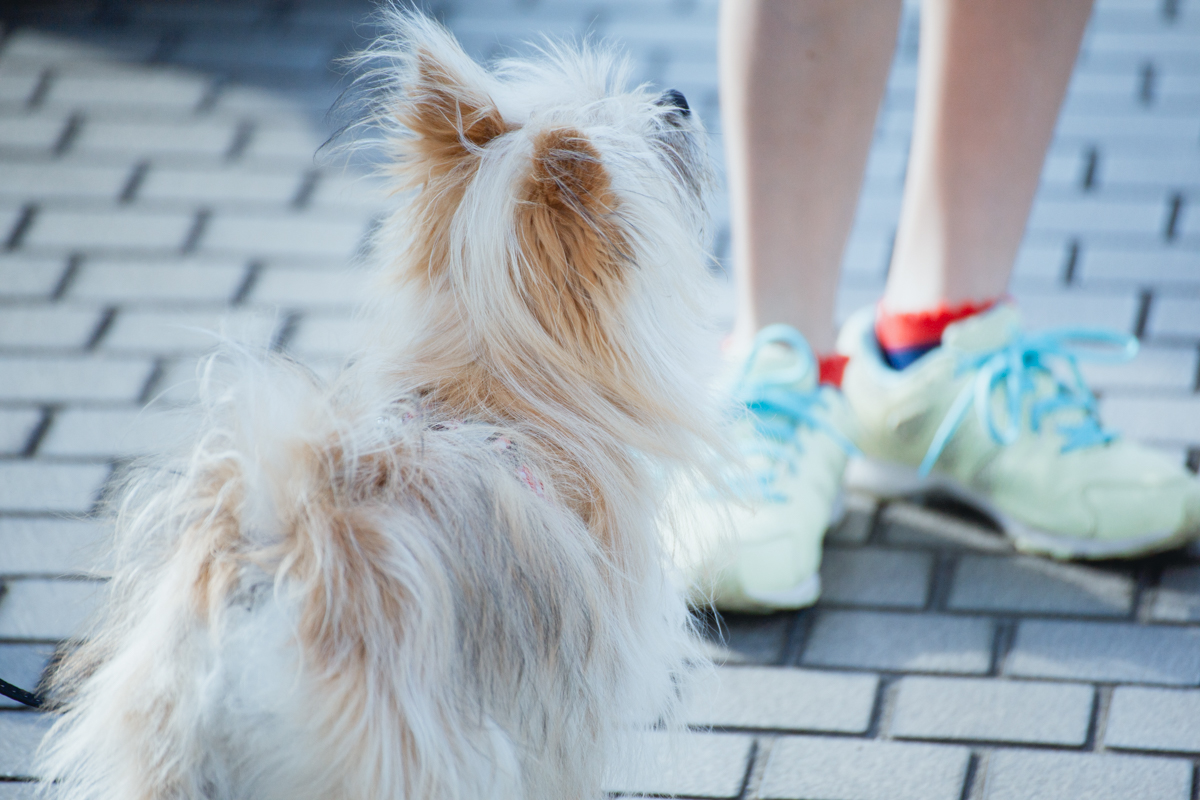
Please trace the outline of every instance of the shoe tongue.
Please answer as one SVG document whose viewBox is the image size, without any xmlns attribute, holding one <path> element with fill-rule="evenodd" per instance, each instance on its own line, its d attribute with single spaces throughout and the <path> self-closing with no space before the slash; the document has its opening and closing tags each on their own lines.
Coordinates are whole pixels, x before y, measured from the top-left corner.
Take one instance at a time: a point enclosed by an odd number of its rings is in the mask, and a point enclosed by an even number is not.
<svg viewBox="0 0 1200 800">
<path fill-rule="evenodd" d="M 758 351 L 747 377 L 768 379 L 801 391 L 816 389 L 818 378 L 814 364 L 806 359 L 802 359 L 790 346 L 776 342 L 771 342 L 763 345 Z"/>
<path fill-rule="evenodd" d="M 942 347 L 963 352 L 984 352 L 997 349 L 1008 343 L 1019 330 L 1021 321 L 1020 313 L 1016 306 L 1009 303 L 1002 303 L 988 311 L 974 315 L 947 327 L 942 335 Z"/>
</svg>

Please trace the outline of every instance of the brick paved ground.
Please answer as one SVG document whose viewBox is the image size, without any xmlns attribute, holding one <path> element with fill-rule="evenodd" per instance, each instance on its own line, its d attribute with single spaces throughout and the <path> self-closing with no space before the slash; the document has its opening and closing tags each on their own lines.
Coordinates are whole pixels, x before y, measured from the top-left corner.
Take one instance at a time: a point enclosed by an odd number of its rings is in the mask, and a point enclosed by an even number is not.
<svg viewBox="0 0 1200 800">
<path fill-rule="evenodd" d="M 192 395 L 195 356 L 213 345 L 209 329 L 292 352 L 328 370 L 353 334 L 348 312 L 363 289 L 351 261 L 382 202 L 352 169 L 313 162 L 328 129 L 321 116 L 338 90 L 328 62 L 369 35 L 364 6 L 331 0 L 132 2 L 4 5 L 0 55 L 0 629 L 0 675 L 33 686 L 55 646 L 74 631 L 92 603 L 104 562 L 98 524 L 89 517 L 115 465 L 179 434 L 178 407 Z M 1182 552 L 1128 564 L 1064 565 L 1016 556 L 984 523 L 959 509 L 852 498 L 852 514 L 829 538 L 823 602 L 810 612 L 724 620 L 719 685 L 688 713 L 695 730 L 682 748 L 662 750 L 662 767 L 615 790 L 700 797 L 841 800 L 1093 798 L 1196 798 L 1200 743 L 1200 558 Z M 1136 363 L 1090 370 L 1110 422 L 1197 466 L 1200 445 L 1200 0 L 1100 0 L 1048 163 L 1013 288 L 1034 324 L 1103 324 L 1138 334 L 1145 348 Z M 435 7 L 472 51 L 484 57 L 535 33 L 610 35 L 630 48 L 645 79 L 684 90 L 719 140 L 715 78 L 715 0 L 444 0 Z M 908 8 L 846 266 L 841 311 L 869 302 L 881 288 L 898 206 L 913 104 L 916 16 Z M 0 714 L 0 800 L 27 796 L 30 752 L 46 721 L 8 706 Z"/>
</svg>

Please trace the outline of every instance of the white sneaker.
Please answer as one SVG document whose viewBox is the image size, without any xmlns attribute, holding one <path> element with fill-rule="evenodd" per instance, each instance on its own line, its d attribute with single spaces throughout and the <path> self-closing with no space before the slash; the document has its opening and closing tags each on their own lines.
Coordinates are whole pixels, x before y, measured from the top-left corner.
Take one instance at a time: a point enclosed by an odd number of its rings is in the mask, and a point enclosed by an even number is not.
<svg viewBox="0 0 1200 800">
<path fill-rule="evenodd" d="M 1200 482 L 1165 456 L 1101 428 L 1093 396 L 1078 371 L 1077 360 L 1122 360 L 1136 353 L 1136 339 L 1111 332 L 1071 329 L 1035 334 L 1020 333 L 1020 313 L 1009 304 L 947 327 L 940 346 L 903 370 L 894 370 L 883 361 L 874 333 L 874 309 L 864 309 L 846 323 L 839 338 L 839 351 L 850 357 L 843 379 L 843 391 L 860 427 L 857 443 L 866 457 L 849 466 L 847 485 L 887 497 L 938 490 L 969 502 L 995 518 L 1019 550 L 1063 558 L 1123 558 L 1164 550 L 1183 544 L 1200 533 Z"/>
<path fill-rule="evenodd" d="M 677 543 L 677 560 L 689 582 L 694 604 L 711 604 L 720 610 L 761 612 L 810 606 L 820 595 L 819 569 L 824 532 L 841 514 L 840 489 L 848 452 L 854 448 L 845 432 L 850 430 L 851 416 L 839 390 L 818 384 L 817 363 L 804 337 L 788 326 L 773 324 L 759 334 L 730 392 L 741 408 L 733 433 L 744 459 L 744 469 L 730 480 L 741 504 L 722 504 L 707 499 L 693 515 L 694 523 L 686 528 L 686 542 Z"/>
</svg>

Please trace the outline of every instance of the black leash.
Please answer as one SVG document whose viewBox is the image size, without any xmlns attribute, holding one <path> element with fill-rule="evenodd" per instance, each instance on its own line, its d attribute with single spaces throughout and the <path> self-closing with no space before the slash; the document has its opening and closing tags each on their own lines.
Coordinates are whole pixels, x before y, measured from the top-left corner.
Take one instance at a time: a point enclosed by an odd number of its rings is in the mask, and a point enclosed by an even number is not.
<svg viewBox="0 0 1200 800">
<path fill-rule="evenodd" d="M 27 706 L 34 708 L 41 708 L 43 704 L 43 698 L 38 694 L 29 692 L 5 681 L 0 678 L 0 694 L 1 694 Z"/>
</svg>

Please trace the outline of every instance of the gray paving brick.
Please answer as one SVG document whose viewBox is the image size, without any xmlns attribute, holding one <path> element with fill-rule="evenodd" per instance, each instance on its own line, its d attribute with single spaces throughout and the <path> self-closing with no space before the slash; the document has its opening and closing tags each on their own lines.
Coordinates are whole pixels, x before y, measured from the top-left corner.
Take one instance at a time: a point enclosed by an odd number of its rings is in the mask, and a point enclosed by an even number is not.
<svg viewBox="0 0 1200 800">
<path fill-rule="evenodd" d="M 86 44 L 78 40 L 37 30 L 31 27 L 23 27 L 14 31 L 5 43 L 2 58 L 6 61 L 13 61 L 35 65 L 71 65 L 75 68 L 87 69 L 125 58 L 136 60 L 149 57 L 155 45 L 155 38 L 147 37 L 145 41 L 135 35 L 123 40 L 124 47 L 120 49 L 110 48 L 95 44 Z"/>
<path fill-rule="evenodd" d="M 25 105 L 33 94 L 41 79 L 40 72 L 36 70 L 31 70 L 18 72 L 11 67 L 6 68 L 0 68 L 0 103 L 21 107 Z"/>
<path fill-rule="evenodd" d="M 36 427 L 41 420 L 42 414 L 38 409 L 0 409 L 0 454 L 10 455 L 22 453 Z"/>
<path fill-rule="evenodd" d="M 95 581 L 30 579 L 6 580 L 4 593 L 0 598 L 0 639 L 63 640 L 82 632 L 84 624 L 96 608 L 103 592 L 104 584 Z"/>
<path fill-rule="evenodd" d="M 100 465 L 59 464 L 23 461 L 0 461 L 0 511 L 82 513 L 89 511 L 97 498 L 98 492 L 108 476 L 108 467 Z"/>
<path fill-rule="evenodd" d="M 989 620 L 928 614 L 922 615 L 879 612 L 825 610 L 820 613 L 809 634 L 802 659 L 804 665 L 921 672 L 982 673 L 989 669 L 992 649 L 993 625 Z"/>
<path fill-rule="evenodd" d="M 44 102 L 50 107 L 84 108 L 145 107 L 169 109 L 186 112 L 197 106 L 207 90 L 208 81 L 202 76 L 158 68 L 137 70 L 123 69 L 116 70 L 108 69 L 61 75 L 52 82 Z"/>
<path fill-rule="evenodd" d="M 169 450 L 182 442 L 193 429 L 194 423 L 190 418 L 177 412 L 154 409 L 68 409 L 57 414 L 38 451 L 39 456 L 112 459 L 124 458 Z"/>
<path fill-rule="evenodd" d="M 167 407 L 193 405 L 198 399 L 199 382 L 198 371 L 199 363 L 195 356 L 186 356 L 166 361 L 161 373 L 156 380 L 149 399 L 152 404 Z"/>
<path fill-rule="evenodd" d="M 65 198 L 84 198 L 116 201 L 131 172 L 131 165 L 101 166 L 59 162 L 39 163 L 18 163 L 6 162 L 0 169 L 0 196 L 19 198 L 26 201 Z"/>
<path fill-rule="evenodd" d="M 24 210 L 16 206 L 12 206 L 7 208 L 0 208 L 0 237 L 2 237 L 7 241 L 12 237 L 12 232 L 16 229 L 18 222 L 24 215 Z"/>
<path fill-rule="evenodd" d="M 1190 184 L 1200 184 L 1200 159 L 1192 161 L 1141 156 L 1117 155 L 1099 162 L 1097 179 L 1107 187 L 1111 185 L 1138 187 L 1146 186 L 1157 187 L 1171 187 Z"/>
<path fill-rule="evenodd" d="M 114 259 L 89 259 L 80 269 L 69 286 L 68 298 L 123 303 L 144 301 L 171 301 L 191 303 L 224 303 L 231 300 L 245 279 L 247 268 L 243 261 L 235 258 L 215 259 L 182 258 L 157 260 L 147 263 L 132 263 L 126 258 Z"/>
<path fill-rule="evenodd" d="M 930 554 L 874 548 L 859 548 L 849 549 L 827 548 L 824 554 L 821 569 L 822 601 L 842 604 L 918 608 L 925 606 L 934 559 Z"/>
<path fill-rule="evenodd" d="M 774 743 L 758 796 L 764 800 L 897 800 L 959 800 L 970 754 L 966 747 L 811 737 L 784 737 Z"/>
<path fill-rule="evenodd" d="M 304 176 L 298 170 L 266 172 L 235 167 L 216 170 L 194 170 L 155 168 L 150 170 L 138 192 L 139 203 L 150 203 L 168 201 L 202 202 L 211 207 L 219 207 L 230 204 L 258 204 L 278 207 L 282 211 L 297 194 Z"/>
<path fill-rule="evenodd" d="M 353 255 L 366 230 L 365 220 L 333 220 L 323 216 L 315 218 L 302 215 L 254 217 L 225 215 L 215 215 L 201 244 L 204 250 L 209 252 L 309 258 L 338 259 L 339 264 Z M 264 275 L 269 281 L 286 280 L 286 274 L 277 279 Z"/>
<path fill-rule="evenodd" d="M 199 353 L 213 350 L 225 339 L 244 343 L 254 347 L 263 347 L 269 344 L 281 320 L 271 312 L 241 310 L 224 312 L 219 311 L 131 311 L 119 313 L 100 345 L 103 351 L 164 354 Z"/>
<path fill-rule="evenodd" d="M 1083 744 L 1087 738 L 1094 696 L 1092 687 L 1072 684 L 998 680 L 994 679 L 905 677 L 899 681 L 890 731 L 895 738 L 967 740 L 1076 746 Z"/>
<path fill-rule="evenodd" d="M 1109 710 L 1104 742 L 1107 747 L 1141 750 L 1200 753 L 1200 691 L 1121 686 L 1114 690 Z"/>
<path fill-rule="evenodd" d="M 1147 331 L 1151 337 L 1196 339 L 1200 337 L 1200 298 L 1164 294 L 1155 298 L 1148 323 Z"/>
<path fill-rule="evenodd" d="M 1159 585 L 1155 592 L 1151 610 L 1151 617 L 1156 620 L 1175 622 L 1200 622 L 1200 566 L 1169 567 L 1163 571 Z"/>
<path fill-rule="evenodd" d="M 704 681 L 689 707 L 684 720 L 690 725 L 804 731 L 864 733 L 869 725 L 878 683 L 876 676 L 835 673 L 789 668 L 737 667 L 717 669 L 713 681 Z"/>
<path fill-rule="evenodd" d="M 1036 280 L 1040 286 L 1056 283 L 1061 280 L 1068 257 L 1068 249 L 1062 243 L 1041 243 L 1031 242 L 1023 245 L 1018 253 L 1013 272 L 1013 286 L 1019 286 Z"/>
<path fill-rule="evenodd" d="M 24 255 L 2 255 L 0 259 L 0 297 L 8 299 L 46 297 L 50 295 L 59 283 L 66 268 L 66 260 L 60 257 L 39 257 Z"/>
<path fill-rule="evenodd" d="M 731 798 L 739 795 L 745 779 L 753 739 L 749 736 L 726 734 L 689 733 L 672 736 L 664 733 L 651 732 L 639 735 L 638 742 L 631 752 L 640 756 L 639 762 L 624 774 L 610 778 L 607 790 L 627 794 L 649 794 L 694 797 Z"/>
<path fill-rule="evenodd" d="M 151 362 L 141 359 L 56 358 L 52 357 L 0 356 L 0 373 L 6 377 L 0 384 L 0 400 L 40 402 L 62 402 L 80 400 L 111 401 L 132 401 L 138 397 L 152 369 Z"/>
<path fill-rule="evenodd" d="M 957 610 L 1048 613 L 1093 616 L 1125 616 L 1132 610 L 1135 582 L 1129 575 L 1115 574 L 1087 566 L 1061 563 L 1038 558 L 965 555 L 958 561 L 947 607 Z"/>
<path fill-rule="evenodd" d="M 185 122 L 147 121 L 130 122 L 92 119 L 83 124 L 71 148 L 72 154 L 129 154 L 141 156 L 199 156 L 216 157 L 223 156 L 233 144 L 237 128 L 235 121 L 213 120 L 189 120 Z"/>
<path fill-rule="evenodd" d="M 0 777 L 5 778 L 33 777 L 32 772 L 35 751 L 54 719 L 49 715 L 21 712 L 2 712 L 0 716 Z"/>
<path fill-rule="evenodd" d="M 1197 349 L 1188 347 L 1165 347 L 1143 346 L 1134 360 L 1117 364 L 1081 363 L 1080 367 L 1088 384 L 1094 391 L 1101 392 L 1110 390 L 1147 389 L 1177 392 L 1191 392 L 1197 367 Z"/>
<path fill-rule="evenodd" d="M 68 121 L 65 114 L 56 113 L 47 115 L 30 115 L 0 116 L 0 150 L 11 150 L 35 153 L 49 153 L 61 137 Z"/>
<path fill-rule="evenodd" d="M 270 267 L 260 275 L 250 299 L 255 303 L 277 305 L 288 307 L 355 307 L 365 299 L 368 276 L 362 272 L 354 272 Z"/>
<path fill-rule="evenodd" d="M 881 516 L 881 525 L 884 540 L 889 544 L 976 550 L 995 552 L 1010 552 L 1012 548 L 1007 539 L 997 531 L 985 528 L 950 515 L 903 502 L 895 502 L 888 505 Z"/>
<path fill-rule="evenodd" d="M 1186 116 L 1172 117 L 1150 114 L 1134 116 L 1084 115 L 1063 116 L 1056 131 L 1056 138 L 1061 139 L 1108 143 L 1112 141 L 1133 140 L 1145 148 L 1149 142 L 1161 141 L 1194 142 L 1200 135 L 1200 120 Z"/>
<path fill-rule="evenodd" d="M 1125 800 L 1129 798 L 1154 798 L 1158 800 L 1187 800 L 1190 795 L 1192 766 L 1188 761 L 1115 755 L 1077 754 L 1013 750 L 997 750 L 989 758 L 983 793 L 984 800 Z"/>
<path fill-rule="evenodd" d="M 254 131 L 245 151 L 245 157 L 251 161 L 285 161 L 301 165 L 312 163 L 314 155 L 326 138 L 314 130 L 301 128 L 293 126 L 281 127 L 260 124 Z"/>
<path fill-rule="evenodd" d="M 1112 329 L 1132 334 L 1139 301 L 1136 293 L 1090 292 L 1086 294 L 1069 292 L 1040 293 L 1017 290 L 1013 292 L 1021 311 L 1026 327 L 1032 330 L 1042 330 L 1074 326 Z"/>
<path fill-rule="evenodd" d="M 1004 673 L 1015 676 L 1055 678 L 1112 682 L 1129 682 L 1174 685 L 1194 685 L 1200 683 L 1200 629 L 1091 622 L 1025 620 L 1019 624 L 1016 639 L 1004 666 Z"/>
<path fill-rule="evenodd" d="M 1172 284 L 1185 284 L 1193 286 L 1200 283 L 1200 251 L 1145 247 L 1137 248 L 1117 248 L 1085 247 L 1081 251 L 1076 269 L 1079 282 L 1085 286 L 1093 282 L 1102 283 L 1123 283 L 1133 286 Z"/>
<path fill-rule="evenodd" d="M 0 566 L 0 575 L 35 575 L 47 576 L 95 574 L 104 571 L 107 559 L 108 528 L 98 521 L 47 517 L 0 517 L 0 544 L 3 548 L 4 558 Z"/>
<path fill-rule="evenodd" d="M 102 315 L 100 309 L 85 309 L 56 306 L 6 308 L 0 318 L 0 348 L 71 348 L 84 346 L 96 330 Z"/>
<path fill-rule="evenodd" d="M 195 222 L 195 215 L 188 213 L 126 211 L 100 212 L 83 212 L 56 210 L 47 210 L 38 214 L 24 238 L 24 246 L 32 248 L 53 248 L 59 250 L 94 249 L 144 250 L 176 250 L 182 247 Z"/>
<path fill-rule="evenodd" d="M 322 172 L 314 188 L 307 207 L 313 211 L 329 210 L 339 214 L 352 210 L 370 213 L 387 208 L 394 203 L 386 196 L 386 184 L 374 179 L 364 177 L 355 179 L 338 173 Z"/>
<path fill-rule="evenodd" d="M 741 663 L 774 664 L 779 662 L 794 618 L 787 614 L 760 615 L 724 614 L 715 622 L 710 619 L 704 634 L 709 644 L 709 655 L 717 663 Z"/>
<path fill-rule="evenodd" d="M 53 645 L 39 644 L 0 643 L 0 678 L 27 691 L 35 691 L 50 659 L 53 655 L 54 649 Z M 0 709 L 24 709 L 24 705 L 0 694 Z"/>
<path fill-rule="evenodd" d="M 843 499 L 845 511 L 842 521 L 826 532 L 825 544 L 844 545 L 862 544 L 870 537 L 877 504 L 876 498 L 854 492 L 846 492 Z"/>
<path fill-rule="evenodd" d="M 1185 442 L 1200 441 L 1200 399 L 1192 395 L 1173 395 L 1153 396 L 1109 393 L 1101 399 L 1100 408 L 1106 427 L 1120 432 L 1131 439 L 1164 442 L 1176 441 Z"/>
<path fill-rule="evenodd" d="M 213 107 L 213 113 L 219 116 L 238 119 L 249 117 L 265 122 L 271 127 L 285 127 L 289 126 L 304 127 L 311 125 L 312 119 L 325 113 L 331 106 L 325 94 L 318 89 L 306 91 L 302 88 L 299 98 L 293 93 L 284 93 L 257 86 L 234 84 L 227 84 L 221 87 Z"/>
</svg>

